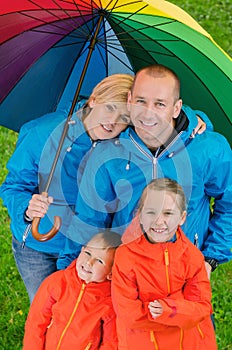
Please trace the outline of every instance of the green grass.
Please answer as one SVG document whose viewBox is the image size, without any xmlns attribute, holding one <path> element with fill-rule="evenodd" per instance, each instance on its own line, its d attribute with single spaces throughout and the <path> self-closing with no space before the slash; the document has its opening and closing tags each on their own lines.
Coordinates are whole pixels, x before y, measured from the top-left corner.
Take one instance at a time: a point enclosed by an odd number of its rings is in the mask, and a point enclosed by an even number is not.
<svg viewBox="0 0 232 350">
<path fill-rule="evenodd" d="M 9 220 L 6 209 L 0 205 L 0 264 L 1 268 L 0 287 L 0 334 L 1 338 L 0 345 L 0 350 L 17 350 L 22 348 L 21 344 L 23 336 L 24 325 L 29 306 L 29 303 L 26 291 L 16 268 L 11 250 L 11 235 L 9 227 Z M 232 37 L 231 33 L 232 21 L 232 4 L 231 0 L 216 1 L 214 0 L 176 0 L 172 2 L 181 7 L 195 18 L 209 33 L 220 46 L 230 55 L 232 55 Z M 232 310 L 232 304 L 231 300 L 232 290 L 232 262 L 221 265 L 212 275 L 213 304 L 216 327 L 216 333 L 218 345 L 218 350 L 232 350 L 232 334 L 231 330 Z M 0 126 L 0 185 L 4 179 L 6 174 L 6 164 L 13 151 L 17 137 L 17 134 Z"/>
</svg>

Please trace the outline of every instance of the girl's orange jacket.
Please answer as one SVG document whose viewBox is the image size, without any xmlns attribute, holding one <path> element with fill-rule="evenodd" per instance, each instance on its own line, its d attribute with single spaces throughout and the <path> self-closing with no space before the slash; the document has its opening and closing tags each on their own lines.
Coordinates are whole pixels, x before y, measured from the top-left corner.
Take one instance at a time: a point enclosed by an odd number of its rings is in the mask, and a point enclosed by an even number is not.
<svg viewBox="0 0 232 350">
<path fill-rule="evenodd" d="M 188 239 L 179 228 L 174 242 L 152 244 L 147 241 L 141 230 L 137 216 L 124 234 L 123 241 L 130 242 L 117 248 L 113 270 L 112 287 L 112 297 L 117 317 L 118 349 L 123 350 L 216 350 L 217 346 L 212 322 L 210 316 L 212 311 L 211 302 L 211 290 L 204 263 L 204 258 L 202 254 Z M 158 318 L 153 319 L 148 308 L 148 303 L 157 299 L 162 305 L 164 311 Z M 138 237 L 133 241 L 129 241 L 134 237 Z"/>
<path fill-rule="evenodd" d="M 44 280 L 35 297 L 31 306 L 25 327 L 24 345 L 22 350 L 85 350 L 89 349 L 94 350 L 98 349 L 105 350 L 117 350 L 117 341 L 115 319 L 115 314 L 112 305 L 110 289 L 110 281 L 99 283 L 93 283 L 85 284 L 78 276 L 76 270 L 76 259 L 67 269 L 55 272 Z"/>
</svg>

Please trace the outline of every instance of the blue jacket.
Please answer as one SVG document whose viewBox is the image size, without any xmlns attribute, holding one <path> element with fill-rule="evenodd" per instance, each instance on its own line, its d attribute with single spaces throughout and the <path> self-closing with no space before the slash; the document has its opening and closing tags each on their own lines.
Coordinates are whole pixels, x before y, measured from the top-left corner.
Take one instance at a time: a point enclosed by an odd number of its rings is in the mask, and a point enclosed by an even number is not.
<svg viewBox="0 0 232 350">
<path fill-rule="evenodd" d="M 152 179 L 159 177 L 168 177 L 177 181 L 183 186 L 188 202 L 188 213 L 186 222 L 182 228 L 190 240 L 198 246 L 205 256 L 216 259 L 220 262 L 225 262 L 231 259 L 232 235 L 232 155 L 230 146 L 224 137 L 216 132 L 208 131 L 191 139 L 191 134 L 197 123 L 195 112 L 188 107 L 183 107 L 189 120 L 189 124 L 186 130 L 179 133 L 175 138 L 158 156 L 153 155 L 137 135 L 132 128 L 128 128 L 118 139 L 99 142 L 88 160 L 79 190 L 76 207 L 76 216 L 72 219 L 67 233 L 76 243 L 88 241 L 91 235 L 100 229 L 106 227 L 113 227 L 114 231 L 122 233 L 131 221 L 137 209 L 139 199 L 144 188 Z M 70 253 L 76 245 L 67 241 L 66 253 Z M 213 215 L 210 210 L 210 202 L 211 196 L 215 198 L 214 210 Z M 198 113 L 204 119 L 204 114 Z"/>
<path fill-rule="evenodd" d="M 24 233 L 29 224 L 24 219 L 24 213 L 33 194 L 40 193 L 44 190 L 57 149 L 67 116 L 67 112 L 57 111 L 32 121 L 26 124 L 21 128 L 15 151 L 7 165 L 9 171 L 5 181 L 0 188 L 0 194 L 11 218 L 11 230 L 16 239 L 22 242 Z M 77 181 L 77 174 L 79 166 L 83 157 L 92 146 L 92 142 L 86 133 L 82 122 L 77 115 L 71 119 L 76 122 L 70 124 L 58 162 L 54 175 L 48 190 L 48 194 L 54 198 L 54 202 L 50 207 L 48 213 L 45 218 L 41 219 L 39 229 L 39 233 L 45 233 L 51 229 L 54 215 L 60 215 L 62 219 L 62 225 L 59 233 L 53 238 L 46 242 L 40 242 L 34 239 L 30 231 L 25 243 L 27 247 L 40 251 L 58 254 L 64 245 L 65 239 L 64 233 L 73 214 L 73 209 L 75 205 L 78 190 Z"/>
</svg>

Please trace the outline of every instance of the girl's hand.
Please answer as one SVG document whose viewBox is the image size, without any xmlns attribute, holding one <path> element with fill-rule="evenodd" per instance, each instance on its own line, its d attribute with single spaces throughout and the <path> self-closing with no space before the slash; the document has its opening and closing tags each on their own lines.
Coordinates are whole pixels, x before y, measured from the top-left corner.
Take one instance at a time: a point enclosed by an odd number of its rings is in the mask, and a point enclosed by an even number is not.
<svg viewBox="0 0 232 350">
<path fill-rule="evenodd" d="M 153 319 L 154 317 L 154 319 L 160 316 L 163 312 L 163 310 L 162 306 L 158 300 L 154 300 L 154 301 L 149 303 L 148 308 Z"/>
<path fill-rule="evenodd" d="M 43 218 L 47 212 L 50 204 L 53 202 L 53 198 L 51 197 L 46 197 L 42 195 L 38 194 L 34 194 L 31 199 L 29 203 L 28 209 L 26 211 L 26 216 L 32 220 L 35 217 Z"/>
</svg>

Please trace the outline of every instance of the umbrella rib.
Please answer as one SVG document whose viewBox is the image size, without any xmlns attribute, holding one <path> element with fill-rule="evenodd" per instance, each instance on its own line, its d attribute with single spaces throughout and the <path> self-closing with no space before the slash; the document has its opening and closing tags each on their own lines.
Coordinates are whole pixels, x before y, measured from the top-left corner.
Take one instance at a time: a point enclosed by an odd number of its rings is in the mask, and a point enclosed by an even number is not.
<svg viewBox="0 0 232 350">
<path fill-rule="evenodd" d="M 94 18 L 94 15 L 92 9 L 94 8 L 88 4 L 89 3 L 82 0 L 82 4 L 84 4 L 83 7 L 85 6 L 87 10 L 91 10 L 91 13 L 93 17 L 92 16 L 92 23 L 94 24 L 93 18 Z M 84 21 L 85 19 L 82 12 L 79 8 L 78 5 L 75 0 L 73 0 L 73 4 L 74 4 L 76 9 L 80 16 L 83 20 Z M 66 1 L 62 1 L 65 3 L 70 4 L 70 2 Z M 89 32 L 90 30 L 89 26 L 88 28 L 88 23 L 87 25 Z M 54 1 L 55 3 L 55 0 L 51 0 Z"/>
<path fill-rule="evenodd" d="M 58 25 L 53 22 L 46 22 L 46 21 L 39 18 L 35 16 L 29 15 L 28 13 L 22 12 L 17 12 L 27 17 L 38 20 L 44 24 L 38 25 L 38 28 L 43 25 L 49 25 L 60 30 L 60 29 L 67 32 L 66 33 L 75 38 L 75 37 L 79 37 L 74 35 L 69 34 L 69 31 L 61 26 Z M 39 32 L 43 33 L 52 34 L 63 35 L 55 31 L 51 32 L 45 30 L 41 30 L 37 29 L 33 28 L 30 30 L 33 32 Z M 57 19 L 58 20 L 64 23 L 66 23 L 64 22 L 70 19 L 62 19 L 57 16 L 55 16 Z M 74 26 L 72 26 L 74 30 L 78 29 Z M 85 32 L 83 30 L 83 32 L 85 36 Z"/>
<path fill-rule="evenodd" d="M 44 23 L 52 26 L 55 28 L 61 29 L 65 31 L 66 30 L 67 34 L 70 33 L 64 28 L 59 26 L 53 22 L 47 22 L 35 16 L 30 15 L 25 11 L 21 11 L 23 12 L 18 12 L 25 16 L 38 20 Z M 50 10 L 43 7 L 32 0 L 27 0 L 30 2 L 51 15 L 59 21 L 65 23 L 65 21 L 66 19 L 61 18 L 55 14 Z M 80 16 L 83 20 L 85 23 L 85 20 L 82 13 L 78 10 Z M 69 17 L 67 17 L 76 23 L 74 20 L 75 17 L 71 17 L 72 16 L 68 15 Z M 82 30 L 85 36 L 86 35 L 88 34 L 88 31 L 84 31 L 82 28 Z M 73 24 L 72 26 L 75 31 L 78 28 Z M 64 9 L 61 8 L 62 11 L 67 14 Z M 31 29 L 32 31 L 36 31 L 35 29 Z M 52 0 L 54 2 L 55 4 L 54 0 Z M 55 32 L 54 34 L 56 34 Z M 89 28 L 88 29 L 89 31 Z"/>
<path fill-rule="evenodd" d="M 155 24 L 151 26 L 152 25 L 143 25 L 145 26 L 138 28 L 140 29 L 132 29 L 128 32 L 136 32 L 147 29 L 161 27 L 165 25 L 167 25 L 176 22 L 176 20 L 168 20 L 164 22 L 159 24 Z M 127 21 L 130 18 L 128 17 L 125 18 L 117 23 L 114 27 L 109 28 L 107 31 L 108 32 L 112 29 L 114 29 L 118 27 L 120 28 L 120 25 Z M 129 31 L 124 31 L 120 33 L 120 35 L 129 33 L 127 32 Z M 140 23 L 140 22 L 133 20 L 135 22 Z M 127 23 L 126 25 L 128 25 Z M 130 17 L 131 19 L 131 16 Z"/>
<path fill-rule="evenodd" d="M 75 17 L 71 16 L 65 9 L 60 6 L 60 4 L 58 4 L 56 0 L 52 0 L 62 11 L 63 9 L 63 11 L 69 18 L 73 20 L 75 24 L 77 24 L 79 23 L 75 21 Z M 79 14 L 82 19 L 84 20 L 83 14 L 82 13 L 77 6 L 76 6 L 75 6 L 77 11 L 78 11 Z M 74 4 L 76 5 L 76 3 Z"/>
</svg>

